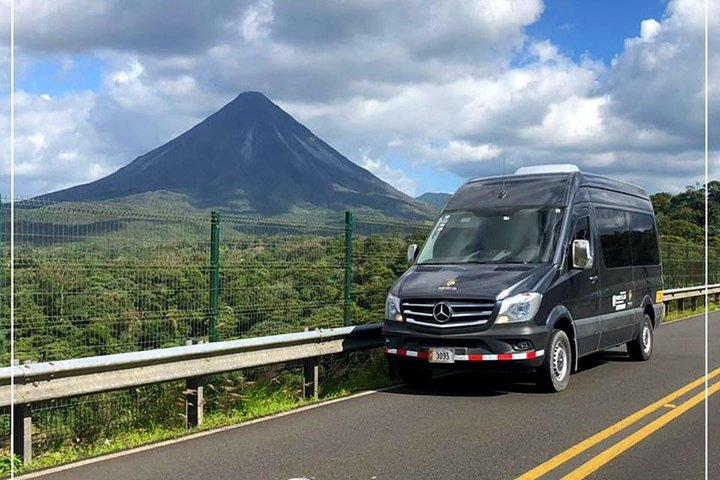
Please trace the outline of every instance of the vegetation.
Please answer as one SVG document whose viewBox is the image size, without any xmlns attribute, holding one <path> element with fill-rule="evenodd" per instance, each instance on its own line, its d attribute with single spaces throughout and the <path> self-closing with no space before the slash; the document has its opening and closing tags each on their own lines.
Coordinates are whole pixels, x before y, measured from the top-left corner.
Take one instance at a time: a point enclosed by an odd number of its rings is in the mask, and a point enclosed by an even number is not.
<svg viewBox="0 0 720 480">
<path fill-rule="evenodd" d="M 704 206 L 705 188 L 700 185 L 686 187 L 686 191 L 675 195 L 665 192 L 658 193 L 650 196 L 656 213 L 659 230 L 667 240 L 671 239 L 699 244 L 704 243 L 704 233 L 705 217 Z M 708 234 L 711 245 L 720 246 L 720 181 L 715 180 L 708 183 Z"/>
</svg>

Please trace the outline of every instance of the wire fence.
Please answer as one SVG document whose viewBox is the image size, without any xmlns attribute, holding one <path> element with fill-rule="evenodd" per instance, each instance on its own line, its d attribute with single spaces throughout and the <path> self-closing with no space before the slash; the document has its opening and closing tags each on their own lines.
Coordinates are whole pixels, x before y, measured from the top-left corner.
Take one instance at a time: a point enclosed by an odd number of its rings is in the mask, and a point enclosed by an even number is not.
<svg viewBox="0 0 720 480">
<path fill-rule="evenodd" d="M 180 213 L 138 208 L 125 205 L 94 203 L 53 203 L 31 200 L 15 203 L 15 350 L 18 360 L 47 361 L 169 347 L 199 340 L 211 341 L 294 332 L 308 328 L 333 327 L 381 320 L 386 290 L 405 267 L 404 252 L 407 241 L 421 239 L 431 226 L 428 222 L 411 223 L 359 215 L 354 226 L 341 216 L 270 220 L 227 213 Z M 9 364 L 9 215 L 7 203 L 2 207 L 2 293 L 0 362 Z"/>
<path fill-rule="evenodd" d="M 364 214 L 270 220 L 225 212 L 183 213 L 104 203 L 54 203 L 32 200 L 15 203 L 15 357 L 23 360 L 46 361 L 176 346 L 195 340 L 223 340 L 382 320 L 385 296 L 392 283 L 406 268 L 405 251 L 408 243 L 421 243 L 431 227 L 431 222 L 407 222 Z M 704 283 L 704 247 L 675 241 L 661 244 L 666 289 Z M 1 209 L 2 293 L 0 362 L 9 364 L 9 226 L 8 204 Z M 720 248 L 710 248 L 710 281 L 720 283 Z"/>
<path fill-rule="evenodd" d="M 705 250 L 703 245 L 693 244 L 689 242 L 667 241 L 661 241 L 661 256 L 663 268 L 664 285 L 666 289 L 678 288 L 705 284 Z M 708 284 L 720 284 L 720 247 L 710 246 L 708 250 Z"/>
</svg>

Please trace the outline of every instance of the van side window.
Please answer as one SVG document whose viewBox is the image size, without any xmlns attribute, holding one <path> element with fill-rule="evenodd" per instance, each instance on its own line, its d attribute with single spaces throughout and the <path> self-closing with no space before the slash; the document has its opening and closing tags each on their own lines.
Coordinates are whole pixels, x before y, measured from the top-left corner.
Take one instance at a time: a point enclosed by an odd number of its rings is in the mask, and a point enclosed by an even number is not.
<svg viewBox="0 0 720 480">
<path fill-rule="evenodd" d="M 618 210 L 603 208 L 596 208 L 596 215 L 598 230 L 604 262 L 607 268 L 627 267 L 632 265 L 631 250 L 625 212 Z"/>
<path fill-rule="evenodd" d="M 642 266 L 645 265 L 658 265 L 660 262 L 655 224 L 651 215 L 634 212 L 626 212 L 627 220 L 629 227 L 632 260 L 634 265 Z"/>
</svg>

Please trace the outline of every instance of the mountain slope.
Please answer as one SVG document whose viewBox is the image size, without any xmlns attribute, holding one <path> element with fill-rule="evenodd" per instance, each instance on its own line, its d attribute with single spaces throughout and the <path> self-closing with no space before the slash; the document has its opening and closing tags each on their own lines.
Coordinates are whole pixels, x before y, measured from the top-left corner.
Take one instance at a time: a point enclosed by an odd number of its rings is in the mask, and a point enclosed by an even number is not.
<svg viewBox="0 0 720 480">
<path fill-rule="evenodd" d="M 225 208 L 269 214 L 285 213 L 295 208 L 318 208 L 334 210 L 368 208 L 392 215 L 426 216 L 430 213 L 426 206 L 397 190 L 346 158 L 260 93 L 246 91 L 206 119 L 178 137 L 140 157 L 114 173 L 96 181 L 45 195 L 46 199 L 60 201 L 92 201 L 118 199 L 133 196 L 136 200 L 150 193 L 155 197 L 167 193 L 171 197 L 180 195 L 196 208 Z"/>
<path fill-rule="evenodd" d="M 445 206 L 448 200 L 453 194 L 444 193 L 427 192 L 415 198 L 417 200 L 433 207 L 438 210 L 442 210 Z"/>
</svg>

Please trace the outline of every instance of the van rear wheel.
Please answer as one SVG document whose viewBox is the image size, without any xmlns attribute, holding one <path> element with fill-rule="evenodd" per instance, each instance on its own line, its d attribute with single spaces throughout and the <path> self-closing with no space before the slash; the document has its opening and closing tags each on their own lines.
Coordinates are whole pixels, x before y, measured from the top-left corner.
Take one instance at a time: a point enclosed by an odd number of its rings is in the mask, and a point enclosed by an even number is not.
<svg viewBox="0 0 720 480">
<path fill-rule="evenodd" d="M 635 361 L 646 361 L 651 358 L 654 348 L 654 335 L 652 321 L 648 314 L 644 314 L 643 320 L 640 331 L 637 337 L 626 344 L 628 353 L 630 358 Z"/>
<path fill-rule="evenodd" d="M 564 390 L 567 386 L 569 382 L 572 365 L 572 352 L 569 340 L 565 332 L 555 328 L 551 333 L 548 347 L 545 352 L 545 359 L 537 374 L 537 381 L 538 387 L 544 391 L 553 392 L 559 392 Z"/>
</svg>

